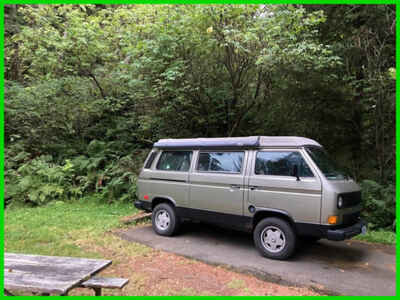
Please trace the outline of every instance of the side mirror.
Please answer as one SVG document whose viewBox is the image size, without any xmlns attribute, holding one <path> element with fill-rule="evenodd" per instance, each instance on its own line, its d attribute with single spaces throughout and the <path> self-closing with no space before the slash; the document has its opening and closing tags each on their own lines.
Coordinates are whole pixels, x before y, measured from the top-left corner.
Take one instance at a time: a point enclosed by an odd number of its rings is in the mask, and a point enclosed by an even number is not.
<svg viewBox="0 0 400 300">
<path fill-rule="evenodd" d="M 293 166 L 292 176 L 296 177 L 296 180 L 299 181 L 300 181 L 300 179 L 298 173 L 298 166 L 296 165 Z"/>
</svg>

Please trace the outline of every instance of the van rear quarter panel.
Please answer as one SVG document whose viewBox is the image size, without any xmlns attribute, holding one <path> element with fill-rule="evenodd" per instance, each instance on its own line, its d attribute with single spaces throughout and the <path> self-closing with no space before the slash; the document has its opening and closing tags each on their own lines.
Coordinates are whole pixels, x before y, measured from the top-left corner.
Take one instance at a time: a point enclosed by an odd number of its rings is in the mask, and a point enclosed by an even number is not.
<svg viewBox="0 0 400 300">
<path fill-rule="evenodd" d="M 172 200 L 176 206 L 184 206 L 184 207 L 188 205 L 189 191 L 189 172 L 170 171 L 153 170 L 155 169 L 147 171 L 147 179 L 141 178 L 142 182 L 145 182 L 145 187 L 147 187 L 147 193 L 149 196 L 150 201 L 158 197 L 167 198 Z"/>
</svg>

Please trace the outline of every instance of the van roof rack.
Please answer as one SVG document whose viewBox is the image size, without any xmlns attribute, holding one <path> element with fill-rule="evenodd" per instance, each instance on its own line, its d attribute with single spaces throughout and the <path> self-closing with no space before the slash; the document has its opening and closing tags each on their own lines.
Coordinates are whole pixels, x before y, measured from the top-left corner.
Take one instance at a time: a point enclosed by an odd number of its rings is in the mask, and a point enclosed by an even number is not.
<svg viewBox="0 0 400 300">
<path fill-rule="evenodd" d="M 158 142 L 154 143 L 154 147 L 166 149 L 167 148 L 222 148 L 248 148 L 271 147 L 292 147 L 315 146 L 322 147 L 319 143 L 311 139 L 293 136 L 250 136 L 246 137 L 203 138 L 177 139 L 160 139 Z"/>
</svg>

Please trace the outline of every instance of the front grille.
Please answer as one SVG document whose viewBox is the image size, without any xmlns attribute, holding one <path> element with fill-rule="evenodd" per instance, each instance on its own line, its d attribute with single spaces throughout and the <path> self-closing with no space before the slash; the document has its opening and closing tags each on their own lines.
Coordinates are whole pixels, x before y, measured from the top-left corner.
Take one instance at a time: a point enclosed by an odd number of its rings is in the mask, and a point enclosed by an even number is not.
<svg viewBox="0 0 400 300">
<path fill-rule="evenodd" d="M 343 208 L 355 206 L 361 203 L 361 191 L 357 191 L 355 192 L 343 193 L 339 195 L 343 198 Z"/>
<path fill-rule="evenodd" d="M 348 214 L 344 214 L 342 218 L 343 218 L 342 223 L 342 225 L 352 225 L 356 223 L 360 220 L 360 213 L 359 211 L 354 213 Z"/>
</svg>

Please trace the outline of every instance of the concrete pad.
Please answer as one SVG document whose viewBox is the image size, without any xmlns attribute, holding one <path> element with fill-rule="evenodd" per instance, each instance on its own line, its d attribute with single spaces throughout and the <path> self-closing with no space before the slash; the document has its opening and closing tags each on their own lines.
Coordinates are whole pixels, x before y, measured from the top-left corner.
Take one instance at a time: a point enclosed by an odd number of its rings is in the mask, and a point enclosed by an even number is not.
<svg viewBox="0 0 400 300">
<path fill-rule="evenodd" d="M 154 248 L 182 255 L 213 264 L 224 265 L 241 271 L 250 273 L 272 282 L 304 286 L 311 286 L 322 291 L 335 294 L 368 296 L 395 295 L 396 269 L 395 246 L 389 246 L 352 241 L 336 242 L 322 240 L 314 244 L 304 244 L 300 245 L 294 257 L 287 261 L 278 261 L 264 258 L 258 253 L 253 244 L 252 235 L 211 226 L 210 225 L 189 223 L 183 225 L 179 234 L 173 237 L 163 237 L 155 234 L 150 226 L 133 228 L 117 234 L 123 239 L 144 244 Z"/>
</svg>

